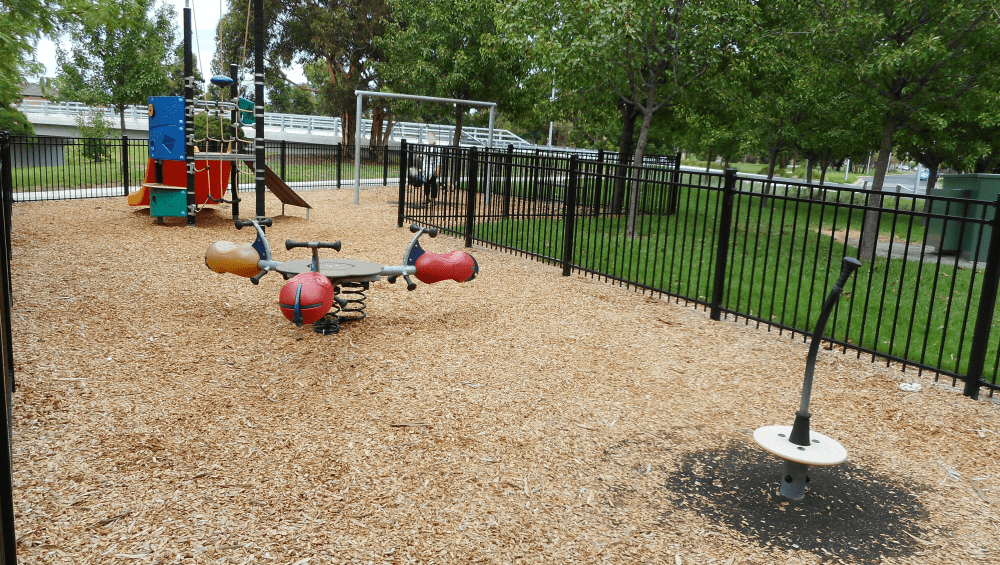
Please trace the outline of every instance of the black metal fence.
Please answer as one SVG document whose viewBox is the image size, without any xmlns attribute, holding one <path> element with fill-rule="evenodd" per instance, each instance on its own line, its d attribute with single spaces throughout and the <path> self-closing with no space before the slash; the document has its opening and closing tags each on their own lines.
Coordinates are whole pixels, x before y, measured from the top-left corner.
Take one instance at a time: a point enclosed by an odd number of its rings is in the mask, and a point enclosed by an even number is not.
<svg viewBox="0 0 1000 565">
<path fill-rule="evenodd" d="M 936 380 L 964 381 L 964 394 L 977 398 L 982 387 L 992 395 L 998 388 L 997 334 L 990 331 L 1000 323 L 996 302 L 1000 254 L 1000 220 L 996 213 L 998 202 L 951 196 L 889 195 L 859 188 L 744 178 L 729 170 L 725 174 L 681 171 L 677 160 L 666 159 L 634 170 L 591 158 L 472 150 L 453 157 L 458 174 L 430 207 L 421 191 L 400 173 L 398 225 L 416 221 L 477 243 L 561 266 L 564 275 L 579 272 L 642 292 L 702 307 L 716 320 L 726 318 L 807 340 L 823 300 L 838 275 L 842 256 L 863 257 L 864 263 L 831 317 L 825 334 L 831 348 L 896 364 L 904 370 L 930 371 Z M 428 149 L 419 145 L 406 151 L 411 162 Z"/>
<path fill-rule="evenodd" d="M 13 307 L 11 273 L 12 250 L 11 245 L 12 185 L 11 178 L 13 160 L 8 132 L 0 132 L 0 223 L 4 231 L 0 241 L 0 309 L 0 368 L 4 397 L 0 407 L 0 415 L 5 427 L 5 447 L 0 455 L 0 563 L 16 563 L 16 539 L 14 525 L 14 509 L 12 489 L 12 399 L 15 383 L 11 315 Z"/>
<path fill-rule="evenodd" d="M 148 140 L 132 140 L 126 137 L 105 139 L 17 136 L 11 136 L 9 140 L 12 162 L 11 182 L 16 200 L 57 200 L 124 196 L 140 187 L 149 173 Z M 346 182 L 354 186 L 354 146 L 341 144 L 331 145 L 278 141 L 265 142 L 266 163 L 281 179 L 297 190 L 340 188 Z M 392 147 L 364 147 L 360 151 L 360 174 L 363 185 L 383 186 L 399 167 L 399 149 Z M 254 184 L 252 169 L 243 166 L 237 181 L 244 190 Z"/>
<path fill-rule="evenodd" d="M 1000 366 L 993 326 L 1000 323 L 995 307 L 1000 257 L 997 203 L 952 195 L 911 196 L 876 193 L 856 187 L 828 186 L 681 170 L 678 156 L 649 156 L 642 167 L 629 168 L 630 157 L 608 152 L 581 154 L 541 150 L 523 151 L 408 145 L 397 147 L 362 147 L 359 176 L 367 185 L 399 184 L 398 224 L 416 221 L 474 242 L 561 266 L 564 275 L 575 271 L 642 292 L 700 306 L 715 319 L 726 318 L 807 339 L 823 298 L 838 273 L 841 257 L 869 254 L 826 328 L 830 346 L 918 371 L 931 371 L 936 380 L 965 381 L 965 394 L 976 397 L 982 387 L 994 395 Z M 93 140 L 9 138 L 9 183 L 15 200 L 122 196 L 139 185 L 146 172 L 147 142 L 124 139 L 98 140 L 111 149 L 94 148 Z M 354 186 L 354 146 L 268 142 L 267 165 L 296 190 Z M 423 188 L 407 176 L 431 152 L 440 160 L 439 196 L 430 207 Z"/>
</svg>

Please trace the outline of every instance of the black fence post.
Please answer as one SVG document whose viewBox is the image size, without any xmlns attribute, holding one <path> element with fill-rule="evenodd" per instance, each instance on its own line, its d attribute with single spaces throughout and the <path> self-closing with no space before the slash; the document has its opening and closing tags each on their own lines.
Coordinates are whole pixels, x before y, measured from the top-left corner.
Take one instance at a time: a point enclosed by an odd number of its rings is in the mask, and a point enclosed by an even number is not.
<svg viewBox="0 0 1000 565">
<path fill-rule="evenodd" d="M 280 179 L 285 182 L 286 178 L 286 140 L 280 140 L 280 148 L 279 152 L 280 158 L 279 162 L 280 164 Z"/>
<path fill-rule="evenodd" d="M 389 160 L 388 156 L 389 152 L 389 148 L 388 143 L 382 147 L 383 155 L 383 171 L 384 169 L 383 178 L 383 185 L 387 185 L 388 174 L 389 166 Z"/>
<path fill-rule="evenodd" d="M 475 214 L 478 184 L 478 153 L 477 148 L 473 146 L 469 151 L 468 181 L 467 184 L 467 203 L 465 229 L 465 247 L 472 247 Z"/>
<path fill-rule="evenodd" d="M 336 152 L 336 188 L 341 189 L 341 167 L 343 148 L 343 142 L 337 143 L 335 154 Z"/>
<path fill-rule="evenodd" d="M 11 136 L 9 132 L 5 131 L 0 131 L 0 192 L 2 192 L 3 204 L 3 215 L 4 219 L 3 226 L 5 236 L 11 233 L 12 225 L 12 194 L 13 190 L 12 173 Z M 5 272 L 4 281 L 8 288 L 12 288 L 11 278 Z M 12 252 L 9 247 L 5 247 L 8 262 L 12 259 Z M 5 241 L 4 246 L 8 245 Z"/>
<path fill-rule="evenodd" d="M 979 382 L 983 375 L 985 360 L 988 348 L 992 322 L 1000 280 L 1000 196 L 993 207 L 994 215 L 990 225 L 992 230 L 983 278 L 980 298 L 963 394 L 974 399 L 978 399 L 980 386 Z"/>
<path fill-rule="evenodd" d="M 598 216 L 601 210 L 602 200 L 604 193 L 604 174 L 605 170 L 604 166 L 605 156 L 604 148 L 599 148 L 597 156 L 597 169 L 595 177 L 595 186 L 592 205 L 593 215 Z"/>
<path fill-rule="evenodd" d="M 513 161 L 513 144 L 508 144 L 505 156 L 504 179 L 504 195 L 503 216 L 506 217 L 510 215 L 512 200 L 512 183 Z"/>
<path fill-rule="evenodd" d="M 404 221 L 407 175 L 407 142 L 403 138 L 400 143 L 400 156 L 399 160 L 400 164 L 399 179 L 398 212 L 397 210 L 397 227 L 403 227 Z"/>
<path fill-rule="evenodd" d="M 562 273 L 563 276 L 570 276 L 573 262 L 573 255 L 575 232 L 578 171 L 578 156 L 572 155 L 569 162 L 569 176 L 566 197 L 564 207 L 564 239 Z"/>
<path fill-rule="evenodd" d="M 722 195 L 722 203 L 719 224 L 712 299 L 710 318 L 715 321 L 721 320 L 721 312 L 726 280 L 726 270 L 731 231 L 732 214 L 737 170 L 730 168 L 725 170 L 725 180 Z"/>
<path fill-rule="evenodd" d="M 122 135 L 121 138 L 122 142 L 121 157 L 122 167 L 123 189 L 124 191 L 122 196 L 127 196 L 130 191 L 129 157 L 129 144 L 127 135 Z"/>
<path fill-rule="evenodd" d="M 5 446 L 0 457 L 0 531 L 0 563 L 17 563 L 15 520 L 13 496 L 11 451 L 12 433 L 12 394 L 15 389 L 13 346 L 11 318 L 12 306 L 12 290 L 10 262 L 12 256 L 10 243 L 12 202 L 12 158 L 9 132 L 3 130 L 0 134 L 0 199 L 2 203 L 0 214 L 4 231 L 0 240 L 0 273 L 3 279 L 0 283 L 0 337 L 0 360 L 4 393 L 3 403 L 0 407 L 0 416 L 3 420 L 7 431 L 4 435 Z"/>
<path fill-rule="evenodd" d="M 668 201 L 668 207 L 667 211 L 668 215 L 672 215 L 677 214 L 680 188 L 680 180 L 681 172 L 680 168 L 681 160 L 681 152 L 677 151 L 674 161 L 674 167 L 671 176 Z"/>
</svg>

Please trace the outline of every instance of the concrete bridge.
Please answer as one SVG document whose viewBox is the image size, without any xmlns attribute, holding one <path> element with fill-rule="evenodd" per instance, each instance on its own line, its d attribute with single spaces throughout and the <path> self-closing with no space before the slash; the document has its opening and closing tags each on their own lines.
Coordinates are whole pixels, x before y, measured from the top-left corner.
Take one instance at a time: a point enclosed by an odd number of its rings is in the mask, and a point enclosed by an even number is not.
<svg viewBox="0 0 1000 565">
<path fill-rule="evenodd" d="M 77 118 L 96 110 L 102 113 L 107 122 L 117 131 L 120 123 L 119 114 L 110 108 L 91 108 L 79 102 L 53 102 L 38 100 L 27 100 L 16 106 L 33 124 L 36 134 L 40 136 L 79 137 Z M 264 118 L 266 139 L 333 145 L 340 143 L 343 138 L 340 118 L 276 113 L 267 113 Z M 388 145 L 398 145 L 403 138 L 410 143 L 426 143 L 427 134 L 433 132 L 439 141 L 451 140 L 454 135 L 454 126 L 403 122 L 397 122 L 393 127 Z M 131 139 L 148 139 L 148 111 L 146 106 L 130 106 L 125 109 L 126 135 Z M 462 127 L 461 146 L 487 147 L 489 140 L 489 128 Z M 494 129 L 493 147 L 506 147 L 510 144 L 517 148 L 535 148 L 536 146 L 508 131 Z M 363 139 L 370 139 L 371 120 L 365 119 L 362 123 Z"/>
</svg>

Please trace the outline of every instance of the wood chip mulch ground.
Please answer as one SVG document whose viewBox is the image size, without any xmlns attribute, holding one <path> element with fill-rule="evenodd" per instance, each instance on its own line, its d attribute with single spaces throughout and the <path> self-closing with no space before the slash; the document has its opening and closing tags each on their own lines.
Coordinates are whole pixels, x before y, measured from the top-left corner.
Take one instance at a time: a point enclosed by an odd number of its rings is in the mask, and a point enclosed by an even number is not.
<svg viewBox="0 0 1000 565">
<path fill-rule="evenodd" d="M 123 198 L 14 204 L 14 333 L 18 388 L 14 398 L 13 458 L 18 558 L 22 564 L 122 564 L 531 563 L 687 564 L 840 563 L 958 564 L 1000 563 L 1000 406 L 989 400 L 972 401 L 926 377 L 821 348 L 812 403 L 812 428 L 839 441 L 850 453 L 846 464 L 814 471 L 806 499 L 792 503 L 776 494 L 781 463 L 754 445 L 751 431 L 765 425 L 793 423 L 808 347 L 801 341 L 732 322 L 712 322 L 704 312 L 581 276 L 562 277 L 558 268 L 483 248 L 470 249 L 482 271 L 473 282 L 424 285 L 409 293 L 403 283 L 375 282 L 367 294 L 367 318 L 326 337 L 285 321 L 277 306 L 282 277 L 270 273 L 259 284 L 206 269 L 202 255 L 212 241 L 250 242 L 251 230 L 234 230 L 228 207 L 201 212 L 196 228 L 170 218 L 162 226 Z M 343 241 L 342 257 L 398 265 L 411 233 L 396 226 L 393 188 L 363 190 L 357 206 L 350 190 L 305 192 L 312 218 L 267 196 L 276 259 L 305 258 L 304 250 L 285 251 L 283 240 Z M 460 239 L 422 239 L 424 249 L 442 253 L 461 247 Z M 902 383 L 921 383 L 919 393 L 900 390 Z"/>
</svg>

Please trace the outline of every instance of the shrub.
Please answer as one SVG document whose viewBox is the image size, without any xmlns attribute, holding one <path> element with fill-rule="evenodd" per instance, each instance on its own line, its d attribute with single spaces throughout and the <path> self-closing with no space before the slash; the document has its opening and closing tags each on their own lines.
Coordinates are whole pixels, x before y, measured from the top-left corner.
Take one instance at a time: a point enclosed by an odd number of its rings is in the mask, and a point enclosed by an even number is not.
<svg viewBox="0 0 1000 565">
<path fill-rule="evenodd" d="M 112 135 L 112 131 L 102 112 L 98 110 L 92 110 L 88 113 L 77 115 L 77 126 L 82 138 L 83 148 L 82 153 L 84 157 L 99 162 L 110 158 L 112 147 L 107 141 Z"/>
<path fill-rule="evenodd" d="M 210 116 L 206 113 L 199 113 L 194 116 L 194 137 L 199 148 L 203 151 L 208 151 L 217 152 L 222 150 L 222 144 L 219 140 L 228 141 L 232 136 L 231 127 L 231 119 L 223 117 L 221 120 L 218 116 Z"/>
<path fill-rule="evenodd" d="M 0 108 L 0 131 L 7 131 L 14 135 L 33 136 L 35 133 L 31 123 L 22 112 L 12 107 Z"/>
</svg>

